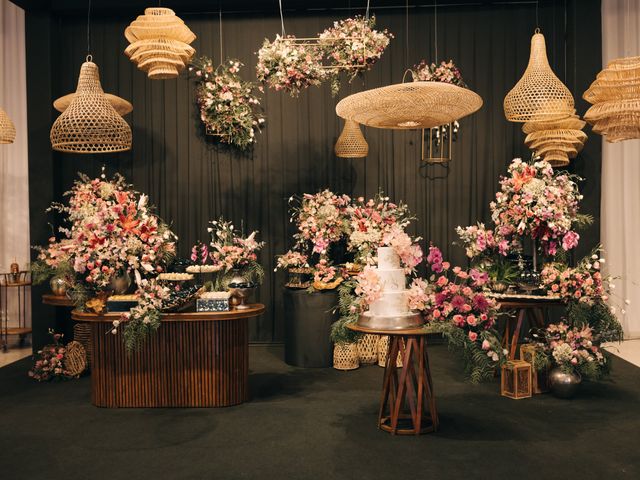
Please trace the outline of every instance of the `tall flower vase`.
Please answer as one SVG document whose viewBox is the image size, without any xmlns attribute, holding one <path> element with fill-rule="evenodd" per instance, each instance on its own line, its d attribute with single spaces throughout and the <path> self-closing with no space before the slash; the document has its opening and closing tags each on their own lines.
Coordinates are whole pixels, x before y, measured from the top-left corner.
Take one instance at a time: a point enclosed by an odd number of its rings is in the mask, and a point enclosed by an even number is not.
<svg viewBox="0 0 640 480">
<path fill-rule="evenodd" d="M 254 284 L 248 280 L 242 274 L 241 270 L 237 269 L 233 269 L 230 273 L 230 277 L 226 283 L 232 296 L 232 303 L 236 309 L 241 310 L 250 308 L 247 304 L 248 300 L 256 288 Z"/>
</svg>

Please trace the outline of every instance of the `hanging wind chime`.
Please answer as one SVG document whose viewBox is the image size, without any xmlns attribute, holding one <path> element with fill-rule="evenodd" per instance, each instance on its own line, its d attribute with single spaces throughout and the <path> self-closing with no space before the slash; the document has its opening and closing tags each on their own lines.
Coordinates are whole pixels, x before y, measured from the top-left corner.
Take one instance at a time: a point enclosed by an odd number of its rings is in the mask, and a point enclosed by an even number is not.
<svg viewBox="0 0 640 480">
<path fill-rule="evenodd" d="M 82 65 L 80 72 L 76 91 L 69 104 L 55 121 L 51 129 L 50 138 L 53 150 L 70 153 L 108 153 L 131 150 L 132 134 L 129 126 L 113 107 L 105 95 L 100 83 L 98 66 L 92 62 L 92 55 L 88 53 L 86 60 Z M 89 1 L 87 20 L 87 51 L 90 52 L 90 21 L 91 1 Z"/>
</svg>

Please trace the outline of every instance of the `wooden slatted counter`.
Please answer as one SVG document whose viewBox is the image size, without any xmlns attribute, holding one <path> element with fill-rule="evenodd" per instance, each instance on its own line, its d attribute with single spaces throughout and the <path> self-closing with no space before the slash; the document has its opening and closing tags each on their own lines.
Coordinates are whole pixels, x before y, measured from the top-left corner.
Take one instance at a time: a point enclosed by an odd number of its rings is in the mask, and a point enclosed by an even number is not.
<svg viewBox="0 0 640 480">
<path fill-rule="evenodd" d="M 260 304 L 253 304 L 248 309 L 225 312 L 198 312 L 168 313 L 163 315 L 162 324 L 156 333 L 149 336 L 137 352 L 127 353 L 120 331 L 116 336 L 110 333 L 113 320 L 119 318 L 120 313 L 110 313 L 99 315 L 73 310 L 72 315 L 73 320 L 90 324 L 93 347 L 92 370 L 92 404 L 102 407 L 220 407 L 236 405 L 248 400 L 248 319 L 263 314 L 265 307 Z"/>
</svg>

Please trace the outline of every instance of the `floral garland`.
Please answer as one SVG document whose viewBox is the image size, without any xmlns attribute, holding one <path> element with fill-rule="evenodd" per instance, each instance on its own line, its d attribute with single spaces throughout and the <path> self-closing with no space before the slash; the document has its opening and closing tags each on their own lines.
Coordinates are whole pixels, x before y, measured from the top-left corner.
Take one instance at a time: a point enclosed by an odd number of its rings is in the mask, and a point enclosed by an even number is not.
<svg viewBox="0 0 640 480">
<path fill-rule="evenodd" d="M 42 281 L 61 270 L 66 273 L 73 270 L 71 293 L 78 308 L 83 308 L 88 299 L 109 291 L 113 280 L 118 277 L 131 274 L 139 285 L 143 278 L 150 278 L 163 271 L 167 263 L 174 257 L 176 237 L 165 223 L 156 216 L 148 205 L 148 197 L 131 189 L 122 176 L 117 175 L 111 180 L 107 179 L 103 169 L 101 177 L 93 179 L 81 174 L 71 191 L 65 193 L 69 198 L 68 206 L 56 202 L 48 209 L 65 215 L 70 227 L 60 227 L 61 239 L 51 238 L 48 247 L 34 247 L 40 252 L 33 268 L 38 272 L 38 280 Z"/>
<path fill-rule="evenodd" d="M 378 31 L 374 29 L 376 21 L 374 16 L 367 18 L 359 15 L 352 18 L 348 18 L 334 22 L 333 26 L 324 30 L 319 36 L 319 42 L 331 67 L 332 84 L 332 94 L 337 94 L 340 88 L 338 75 L 341 70 L 350 70 L 349 83 L 359 74 L 370 69 L 379 60 L 394 36 L 386 30 Z"/>
<path fill-rule="evenodd" d="M 415 65 L 411 72 L 414 81 L 432 81 L 448 83 L 464 88 L 469 88 L 463 80 L 461 73 L 451 59 L 449 62 L 442 61 L 439 65 L 432 63 L 428 64 L 426 60 L 422 60 L 419 64 Z"/>
<path fill-rule="evenodd" d="M 244 64 L 234 59 L 228 60 L 214 69 L 213 62 L 209 57 L 202 57 L 193 61 L 189 69 L 197 78 L 196 97 L 201 119 L 205 125 L 207 133 L 218 136 L 221 142 L 246 150 L 256 142 L 256 135 L 265 121 L 263 115 L 258 111 L 260 102 L 254 91 L 256 87 L 253 83 L 242 80 L 238 72 Z"/>
<path fill-rule="evenodd" d="M 297 97 L 302 90 L 311 86 L 319 86 L 327 77 L 327 71 L 322 67 L 323 52 L 318 47 L 301 44 L 297 44 L 294 36 L 282 37 L 278 34 L 272 43 L 266 38 L 258 52 L 258 62 L 256 66 L 256 73 L 258 80 L 266 84 L 277 91 L 283 90 L 287 92 L 293 97 Z"/>
</svg>

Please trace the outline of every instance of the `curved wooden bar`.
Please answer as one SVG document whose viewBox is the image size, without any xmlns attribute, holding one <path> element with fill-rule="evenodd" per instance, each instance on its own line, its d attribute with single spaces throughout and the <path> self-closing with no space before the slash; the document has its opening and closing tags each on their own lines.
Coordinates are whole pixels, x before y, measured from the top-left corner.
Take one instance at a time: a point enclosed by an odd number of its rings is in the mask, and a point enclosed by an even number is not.
<svg viewBox="0 0 640 480">
<path fill-rule="evenodd" d="M 156 333 L 149 336 L 137 352 L 128 353 L 125 348 L 121 332 L 116 335 L 111 334 L 112 321 L 121 315 L 113 313 L 100 315 L 72 311 L 72 319 L 90 324 L 93 347 L 92 370 L 92 404 L 102 407 L 220 407 L 236 405 L 248 400 L 248 318 L 257 316 L 264 312 L 264 305 L 255 304 L 250 309 L 225 312 L 201 312 L 169 313 L 162 316 L 162 324 Z"/>
<path fill-rule="evenodd" d="M 42 296 L 42 303 L 46 305 L 56 306 L 63 307 L 73 307 L 74 305 L 71 299 L 64 295 L 44 294 Z"/>
</svg>

